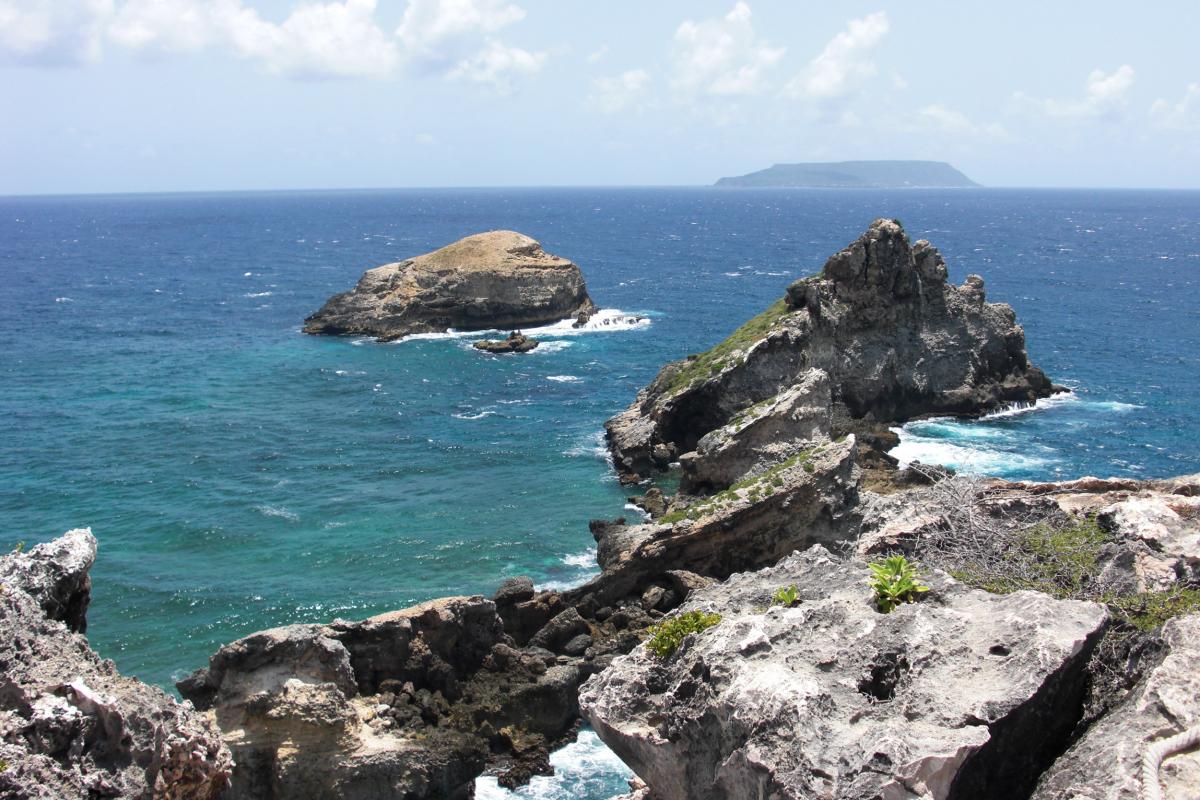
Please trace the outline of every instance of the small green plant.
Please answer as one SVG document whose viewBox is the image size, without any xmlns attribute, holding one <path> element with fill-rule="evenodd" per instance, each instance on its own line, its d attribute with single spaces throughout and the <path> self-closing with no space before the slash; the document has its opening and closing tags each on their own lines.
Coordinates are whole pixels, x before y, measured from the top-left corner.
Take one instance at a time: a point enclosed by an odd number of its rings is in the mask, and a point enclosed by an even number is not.
<svg viewBox="0 0 1200 800">
<path fill-rule="evenodd" d="M 23 552 L 25 548 L 25 543 L 23 540 L 17 542 L 12 552 L 18 554 Z"/>
<path fill-rule="evenodd" d="M 772 602 L 775 605 L 780 605 L 786 607 L 793 607 L 799 604 L 800 600 L 797 585 L 793 584 L 778 589 L 773 595 Z"/>
<path fill-rule="evenodd" d="M 695 610 L 684 613 L 650 627 L 650 637 L 646 646 L 654 656 L 660 660 L 665 660 L 674 654 L 686 636 L 693 633 L 699 633 L 721 622 L 720 614 Z"/>
<path fill-rule="evenodd" d="M 887 558 L 883 561 L 869 564 L 871 575 L 869 583 L 875 594 L 876 605 L 881 612 L 888 613 L 903 603 L 914 602 L 920 594 L 927 592 L 929 588 L 921 583 L 915 567 L 904 556 L 898 555 Z"/>
<path fill-rule="evenodd" d="M 1117 616 L 1143 631 L 1152 631 L 1158 629 L 1170 619 L 1200 610 L 1200 589 L 1184 588 L 1177 588 L 1166 591 L 1103 598 L 1105 602 L 1116 610 Z"/>
</svg>

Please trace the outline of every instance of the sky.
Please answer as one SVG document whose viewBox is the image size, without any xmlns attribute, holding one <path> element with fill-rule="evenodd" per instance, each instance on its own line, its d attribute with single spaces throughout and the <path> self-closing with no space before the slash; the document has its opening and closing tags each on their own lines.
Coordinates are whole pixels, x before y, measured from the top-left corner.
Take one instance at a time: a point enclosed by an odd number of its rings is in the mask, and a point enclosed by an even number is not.
<svg viewBox="0 0 1200 800">
<path fill-rule="evenodd" d="M 332 188 L 602 185 L 701 185 L 782 162 L 858 159 L 930 159 L 947 161 L 988 186 L 1200 188 L 1200 2 L 1053 2 L 737 0 L 677 2 L 546 0 L 0 0 L 0 194 Z"/>
</svg>

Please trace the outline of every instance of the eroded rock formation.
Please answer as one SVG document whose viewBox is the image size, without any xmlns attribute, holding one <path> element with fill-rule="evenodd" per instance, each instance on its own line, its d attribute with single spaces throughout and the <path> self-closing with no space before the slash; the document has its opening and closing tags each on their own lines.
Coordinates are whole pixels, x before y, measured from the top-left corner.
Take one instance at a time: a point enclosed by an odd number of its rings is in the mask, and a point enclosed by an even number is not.
<svg viewBox="0 0 1200 800">
<path fill-rule="evenodd" d="M 182 705 L 158 689 L 119 674 L 112 662 L 101 659 L 76 630 L 83 630 L 90 582 L 88 574 L 96 555 L 96 541 L 89 530 L 79 528 L 27 552 L 0 557 L 0 727 L 0 795 L 13 799 L 45 798 L 89 800 L 106 797 L 176 800 L 215 800 L 226 788 L 233 764 L 218 732 L 187 705 Z"/>
<path fill-rule="evenodd" d="M 442 332 L 452 328 L 465 331 L 493 329 L 510 330 L 546 324 L 569 318 L 584 319 L 596 310 L 578 266 L 566 259 L 544 252 L 537 241 L 514 231 L 493 231 L 469 236 L 434 252 L 367 270 L 352 290 L 331 297 L 322 308 L 305 320 L 304 332 L 315 334 L 361 334 L 391 340 L 415 333 Z"/>
<path fill-rule="evenodd" d="M 796 281 L 779 301 L 708 352 L 666 366 L 629 409 L 607 422 L 608 441 L 618 469 L 628 480 L 646 476 L 699 447 L 701 439 L 751 410 L 812 379 L 814 368 L 827 375 L 831 396 L 831 423 L 834 436 L 930 414 L 977 415 L 1014 402 L 1030 403 L 1053 392 L 1051 382 L 1027 359 L 1023 332 L 1010 305 L 986 302 L 982 277 L 971 275 L 961 287 L 948 284 L 945 263 L 935 247 L 923 240 L 912 245 L 900 224 L 881 218 L 845 249 L 831 256 L 819 275 Z"/>
<path fill-rule="evenodd" d="M 655 800 L 707 800 L 711 798 L 928 798 L 981 800 L 1024 796 L 1063 747 L 1082 710 L 1084 668 L 1108 618 L 1102 606 L 1026 592 L 1000 596 L 967 588 L 943 575 L 931 576 L 928 598 L 884 615 L 875 608 L 865 582 L 866 562 L 837 558 L 818 546 L 758 572 L 738 575 L 693 595 L 685 606 L 720 613 L 718 626 L 688 638 L 676 653 L 662 662 L 641 647 L 583 686 L 580 701 L 583 712 L 605 742 L 650 785 Z M 802 598 L 796 607 L 769 606 L 775 589 L 795 584 Z"/>
</svg>

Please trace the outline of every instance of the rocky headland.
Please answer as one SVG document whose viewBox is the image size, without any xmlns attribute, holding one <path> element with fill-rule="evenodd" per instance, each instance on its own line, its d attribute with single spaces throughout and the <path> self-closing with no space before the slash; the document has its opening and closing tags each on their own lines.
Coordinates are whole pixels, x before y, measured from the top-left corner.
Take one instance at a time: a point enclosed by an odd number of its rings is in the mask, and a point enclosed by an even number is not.
<svg viewBox="0 0 1200 800">
<path fill-rule="evenodd" d="M 929 414 L 976 415 L 1012 402 L 1034 403 L 1055 388 L 1026 357 L 1023 334 L 1010 307 L 985 302 L 981 278 L 950 286 L 939 254 L 929 243 L 910 244 L 899 224 L 881 219 L 815 276 L 792 284 L 785 299 L 704 354 L 667 367 L 608 428 L 615 462 L 628 477 L 648 478 L 676 462 L 683 477 L 674 495 L 648 484 L 634 500 L 647 511 L 643 520 L 592 521 L 602 574 L 574 590 L 539 592 L 528 578 L 508 579 L 492 597 L 452 597 L 356 622 L 289 626 L 250 635 L 219 649 L 205 667 L 178 684 L 189 723 L 220 733 L 225 745 L 206 740 L 209 765 L 235 761 L 226 798 L 470 798 L 476 776 L 489 769 L 510 787 L 549 770 L 548 753 L 586 720 L 641 779 L 633 797 L 662 800 L 725 798 L 1005 798 L 1138 800 L 1195 797 L 1200 719 L 1194 663 L 1200 648 L 1200 476 L 1154 481 L 1084 479 L 1058 483 L 1011 483 L 894 462 L 881 426 Z M 873 563 L 904 555 L 925 590 L 888 612 L 869 583 Z M 79 577 L 26 603 L 30 610 L 82 620 Z"/>
<path fill-rule="evenodd" d="M 305 320 L 303 331 L 312 334 L 355 334 L 372 336 L 387 341 L 418 333 L 499 329 L 509 330 L 542 325 L 570 318 L 586 320 L 597 308 L 589 296 L 580 269 L 571 261 L 545 252 L 537 241 L 514 231 L 493 231 L 469 236 L 430 253 L 367 270 L 352 290 L 331 297 L 319 310 Z"/>
</svg>

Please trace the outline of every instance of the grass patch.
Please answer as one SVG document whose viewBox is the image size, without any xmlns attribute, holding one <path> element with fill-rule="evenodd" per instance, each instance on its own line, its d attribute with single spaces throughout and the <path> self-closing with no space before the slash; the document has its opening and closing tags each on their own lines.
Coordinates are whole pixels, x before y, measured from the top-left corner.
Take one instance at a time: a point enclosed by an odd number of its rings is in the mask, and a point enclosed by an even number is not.
<svg viewBox="0 0 1200 800">
<path fill-rule="evenodd" d="M 1152 631 L 1159 628 L 1172 618 L 1200 611 L 1200 589 L 1190 588 L 1178 588 L 1173 590 L 1124 596 L 1109 597 L 1104 601 L 1115 611 L 1117 616 L 1142 631 Z"/>
<path fill-rule="evenodd" d="M 719 623 L 722 619 L 719 614 L 700 611 L 689 611 L 650 627 L 650 637 L 647 642 L 647 647 L 654 656 L 660 660 L 665 660 L 674 654 L 686 636 L 693 633 L 699 633 Z"/>
<path fill-rule="evenodd" d="M 734 331 L 730 336 L 712 348 L 684 362 L 669 380 L 666 391 L 668 395 L 676 394 L 717 374 L 729 364 L 735 354 L 764 337 L 789 310 L 785 298 L 781 298 L 758 315 L 752 318 Z"/>
</svg>

